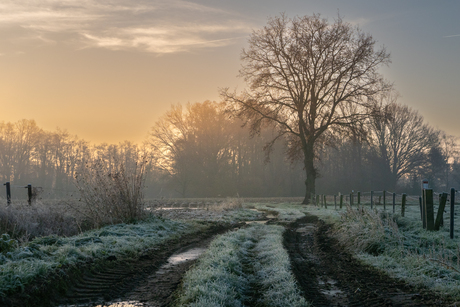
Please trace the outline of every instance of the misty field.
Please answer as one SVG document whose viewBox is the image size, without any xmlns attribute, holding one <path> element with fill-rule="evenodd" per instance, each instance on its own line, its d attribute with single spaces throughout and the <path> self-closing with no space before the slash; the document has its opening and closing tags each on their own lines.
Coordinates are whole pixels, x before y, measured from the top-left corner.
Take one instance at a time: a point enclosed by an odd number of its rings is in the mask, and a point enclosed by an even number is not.
<svg viewBox="0 0 460 307">
<path fill-rule="evenodd" d="M 342 208 L 299 205 L 298 198 L 234 199 L 179 199 L 146 201 L 144 217 L 131 223 L 112 224 L 89 230 L 83 230 L 84 216 L 70 215 L 63 202 L 42 202 L 32 206 L 16 204 L 0 208 L 3 235 L 0 240 L 0 291 L 3 304 L 11 305 L 22 297 L 39 297 L 44 289 L 54 289 L 44 302 L 55 304 L 70 304 L 65 298 L 76 291 L 73 279 L 92 270 L 104 272 L 118 263 L 137 263 L 146 257 L 152 257 L 174 241 L 178 250 L 187 249 L 191 237 L 199 238 L 205 231 L 217 233 L 217 227 L 228 232 L 212 239 L 211 245 L 199 247 L 205 250 L 194 265 L 192 261 L 177 278 L 181 285 L 170 286 L 168 304 L 180 306 L 242 306 L 255 303 L 265 306 L 306 306 L 319 300 L 353 300 L 355 294 L 346 292 L 338 277 L 328 277 L 329 286 L 338 287 L 334 299 L 323 287 L 320 274 L 315 282 L 305 286 L 310 277 L 299 271 L 294 262 L 292 244 L 288 242 L 293 234 L 303 235 L 296 244 L 317 245 L 308 238 L 324 235 L 334 241 L 343 253 L 351 253 L 359 266 L 366 264 L 388 274 L 386 278 L 395 278 L 420 291 L 434 291 L 423 295 L 453 302 L 460 299 L 460 247 L 458 240 L 460 233 L 457 226 L 454 240 L 450 239 L 448 226 L 434 232 L 422 229 L 418 204 L 408 204 L 405 217 L 389 208 L 384 212 L 383 205 L 354 207 L 344 204 Z M 120 304 L 142 296 L 139 289 L 136 297 L 123 287 L 118 297 L 114 294 L 107 299 L 89 296 L 90 302 L 84 306 Z M 328 257 L 323 250 L 316 256 L 320 262 Z M 331 228 L 323 231 L 323 224 Z M 307 219 L 302 226 L 297 223 Z"/>
</svg>

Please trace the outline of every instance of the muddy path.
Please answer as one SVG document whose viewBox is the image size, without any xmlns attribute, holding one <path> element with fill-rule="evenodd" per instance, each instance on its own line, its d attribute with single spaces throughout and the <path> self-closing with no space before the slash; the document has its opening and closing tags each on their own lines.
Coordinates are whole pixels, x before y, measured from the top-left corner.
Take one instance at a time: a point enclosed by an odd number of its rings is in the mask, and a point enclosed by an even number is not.
<svg viewBox="0 0 460 307">
<path fill-rule="evenodd" d="M 140 258 L 122 261 L 110 256 L 101 263 L 83 266 L 76 271 L 70 272 L 65 276 L 56 276 L 48 277 L 46 281 L 37 281 L 22 292 L 11 297 L 7 301 L 3 301 L 0 305 L 11 306 L 110 306 L 168 306 L 171 301 L 171 294 L 175 291 L 181 280 L 182 276 L 198 257 L 207 247 L 216 235 L 244 226 L 244 223 L 220 224 L 211 222 L 209 228 L 202 232 L 184 236 L 178 239 L 170 240 L 147 251 Z"/>
<path fill-rule="evenodd" d="M 85 272 L 72 287 L 68 290 L 64 296 L 54 301 L 60 306 L 130 306 L 169 306 L 172 300 L 172 294 L 177 288 L 181 281 L 183 275 L 206 249 L 215 236 L 240 227 L 245 224 L 235 224 L 231 225 L 214 225 L 204 232 L 181 238 L 176 242 L 154 249 L 132 263 L 118 263 L 102 270 Z"/>
<path fill-rule="evenodd" d="M 427 289 L 417 289 L 402 281 L 390 277 L 372 267 L 362 264 L 342 248 L 336 240 L 326 233 L 331 227 L 314 216 L 308 215 L 288 225 L 284 235 L 284 244 L 290 255 L 292 269 L 306 299 L 315 306 L 448 306 L 453 303 L 447 298 L 442 298 Z"/>
</svg>

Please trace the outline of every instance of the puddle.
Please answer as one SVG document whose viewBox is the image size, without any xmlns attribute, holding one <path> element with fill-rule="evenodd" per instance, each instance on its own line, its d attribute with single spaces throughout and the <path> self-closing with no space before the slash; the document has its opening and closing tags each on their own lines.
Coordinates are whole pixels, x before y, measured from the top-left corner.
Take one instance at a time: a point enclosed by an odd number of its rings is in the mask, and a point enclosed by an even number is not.
<svg viewBox="0 0 460 307">
<path fill-rule="evenodd" d="M 299 228 L 295 231 L 299 233 L 311 232 L 315 230 L 316 226 L 313 224 L 307 224 L 307 225 L 301 228 Z"/>
<path fill-rule="evenodd" d="M 144 304 L 138 301 L 124 301 L 122 302 L 118 302 L 110 303 L 110 305 L 98 305 L 94 307 L 140 307 L 145 306 Z"/>
<path fill-rule="evenodd" d="M 142 307 L 147 306 L 143 303 L 138 301 L 116 301 L 118 302 L 113 302 L 102 304 L 93 305 L 83 304 L 65 305 L 65 307 L 86 307 L 90 306 L 95 307 Z M 58 307 L 64 307 L 64 305 L 62 305 Z"/>
<path fill-rule="evenodd" d="M 338 289 L 333 289 L 329 290 L 320 290 L 321 293 L 327 296 L 336 296 L 340 294 L 344 294 L 342 293 L 344 292 Z"/>
<path fill-rule="evenodd" d="M 265 224 L 269 221 L 268 220 L 265 220 L 261 221 L 246 221 L 245 224 Z"/>
<path fill-rule="evenodd" d="M 165 264 L 159 269 L 173 266 L 185 261 L 194 260 L 196 259 L 204 253 L 206 249 L 204 248 L 193 248 L 178 254 L 174 254 L 168 259 L 166 264 Z"/>
<path fill-rule="evenodd" d="M 336 281 L 332 279 L 328 279 L 327 281 L 322 280 L 318 280 L 318 284 L 320 288 L 319 291 L 324 295 L 330 299 L 328 300 L 335 300 L 333 299 L 343 298 L 346 294 L 336 286 L 337 281 Z"/>
</svg>

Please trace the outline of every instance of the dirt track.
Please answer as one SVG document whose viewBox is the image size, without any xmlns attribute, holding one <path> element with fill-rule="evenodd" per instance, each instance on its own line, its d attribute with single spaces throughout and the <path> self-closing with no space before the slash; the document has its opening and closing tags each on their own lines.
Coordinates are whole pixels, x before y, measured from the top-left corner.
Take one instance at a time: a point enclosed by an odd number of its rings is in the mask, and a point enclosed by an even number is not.
<svg viewBox="0 0 460 307">
<path fill-rule="evenodd" d="M 284 235 L 285 246 L 290 255 L 292 268 L 306 299 L 316 306 L 448 306 L 452 304 L 448 299 L 443 299 L 429 290 L 423 289 L 416 289 L 373 268 L 362 264 L 341 248 L 336 240 L 326 234 L 330 227 L 315 216 L 308 215 L 289 225 Z"/>
<path fill-rule="evenodd" d="M 315 306 L 455 306 L 447 299 L 442 299 L 429 290 L 417 289 L 390 277 L 368 266 L 363 265 L 340 247 L 336 240 L 328 235 L 329 226 L 314 216 L 308 215 L 288 225 L 284 235 L 284 244 L 290 256 L 292 268 L 305 298 Z M 48 289 L 54 294 L 43 297 L 30 297 L 28 306 L 71 306 L 75 304 L 82 306 L 169 306 L 172 300 L 172 294 L 177 288 L 183 275 L 193 263 L 193 259 L 168 266 L 167 261 L 170 256 L 194 248 L 206 248 L 215 235 L 243 226 L 240 224 L 231 226 L 215 225 L 205 232 L 198 235 L 188 236 L 153 249 L 136 261 L 122 262 L 115 259 L 107 259 L 107 264 L 97 270 L 85 270 L 71 281 L 71 285 L 64 294 Z M 25 297 L 15 297 L 9 302 L 13 306 L 26 305 L 18 303 Z M 257 291 L 252 294 L 257 296 Z M 273 220 L 269 223 L 277 223 Z"/>
</svg>

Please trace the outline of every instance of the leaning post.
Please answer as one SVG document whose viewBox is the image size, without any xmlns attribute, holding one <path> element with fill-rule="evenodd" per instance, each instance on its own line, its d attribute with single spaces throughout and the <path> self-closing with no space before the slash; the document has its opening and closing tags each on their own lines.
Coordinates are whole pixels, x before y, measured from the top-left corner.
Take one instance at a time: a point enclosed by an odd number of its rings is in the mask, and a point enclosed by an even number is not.
<svg viewBox="0 0 460 307">
<path fill-rule="evenodd" d="M 438 195 L 442 196 L 440 198 L 440 200 L 438 210 L 434 226 L 434 230 L 438 231 L 443 224 L 443 216 L 444 210 L 447 200 L 448 193 L 443 193 Z"/>
</svg>

